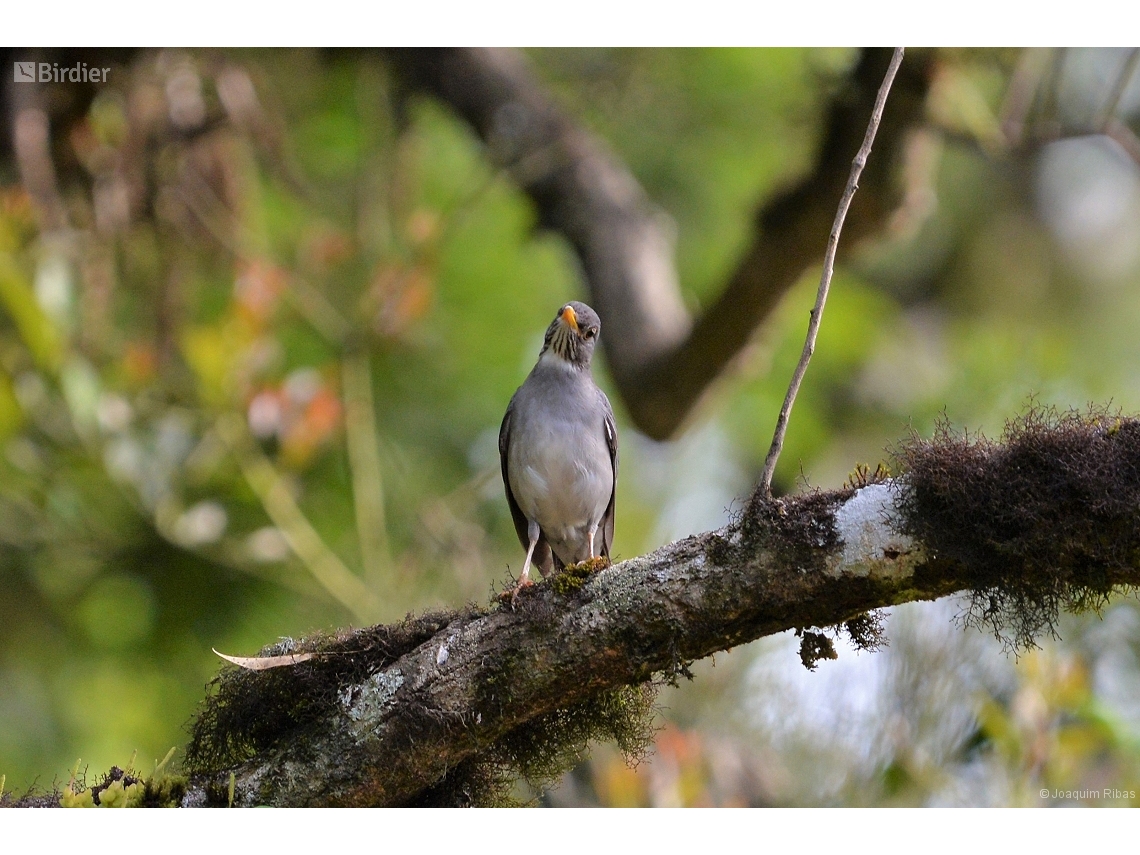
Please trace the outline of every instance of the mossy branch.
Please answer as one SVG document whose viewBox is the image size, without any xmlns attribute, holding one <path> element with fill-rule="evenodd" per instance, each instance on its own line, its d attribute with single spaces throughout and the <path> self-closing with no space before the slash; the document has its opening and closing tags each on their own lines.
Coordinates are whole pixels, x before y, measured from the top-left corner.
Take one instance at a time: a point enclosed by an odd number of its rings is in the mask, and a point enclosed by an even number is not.
<svg viewBox="0 0 1140 855">
<path fill-rule="evenodd" d="M 754 501 L 739 519 L 719 530 L 690 537 L 589 576 L 580 586 L 544 583 L 526 591 L 518 606 L 440 614 L 286 646 L 324 654 L 302 665 L 265 672 L 225 671 L 196 724 L 187 756 L 192 781 L 185 805 L 226 805 L 232 771 L 235 805 L 378 805 L 494 803 L 515 774 L 546 780 L 575 759 L 590 738 L 615 738 L 633 754 L 643 745 L 651 691 L 640 688 L 685 672 L 687 662 L 786 629 L 839 625 L 876 608 L 963 592 L 973 595 L 967 615 L 1011 630 L 1013 642 L 1031 643 L 1034 633 L 1051 630 L 1058 608 L 1095 606 L 1116 589 L 1140 584 L 1140 422 L 1103 413 L 1064 414 L 1035 410 L 1010 425 L 1002 442 L 956 436 L 944 428 L 932 441 L 907 442 L 895 454 L 901 477 L 779 501 Z"/>
</svg>

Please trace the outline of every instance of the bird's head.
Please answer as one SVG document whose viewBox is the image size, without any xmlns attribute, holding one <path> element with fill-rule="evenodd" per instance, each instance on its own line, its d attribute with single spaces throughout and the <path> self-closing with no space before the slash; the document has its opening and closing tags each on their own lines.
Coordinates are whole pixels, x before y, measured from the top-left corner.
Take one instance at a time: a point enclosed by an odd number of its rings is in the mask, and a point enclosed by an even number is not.
<svg viewBox="0 0 1140 855">
<path fill-rule="evenodd" d="M 540 359 L 551 355 L 577 368 L 588 368 L 600 333 L 600 319 L 593 309 L 581 302 L 571 301 L 561 307 L 546 332 Z"/>
</svg>

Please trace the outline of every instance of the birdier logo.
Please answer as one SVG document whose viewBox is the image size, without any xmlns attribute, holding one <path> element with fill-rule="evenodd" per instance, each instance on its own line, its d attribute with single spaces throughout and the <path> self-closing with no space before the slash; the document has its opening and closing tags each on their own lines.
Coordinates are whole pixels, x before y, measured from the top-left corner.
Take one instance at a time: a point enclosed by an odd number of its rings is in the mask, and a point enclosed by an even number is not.
<svg viewBox="0 0 1140 855">
<path fill-rule="evenodd" d="M 99 68 L 90 67 L 83 61 L 70 67 L 60 67 L 58 63 L 27 61 L 15 61 L 14 66 L 14 82 L 67 83 L 107 83 L 110 67 Z"/>
</svg>

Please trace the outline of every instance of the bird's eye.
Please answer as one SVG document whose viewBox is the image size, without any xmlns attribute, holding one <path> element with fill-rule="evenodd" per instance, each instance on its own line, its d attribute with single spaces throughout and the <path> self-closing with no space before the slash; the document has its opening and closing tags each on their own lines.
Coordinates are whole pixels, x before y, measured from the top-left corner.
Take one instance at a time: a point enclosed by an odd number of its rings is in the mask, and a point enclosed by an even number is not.
<svg viewBox="0 0 1140 855">
<path fill-rule="evenodd" d="M 590 326 L 585 332 L 585 336 L 587 339 L 591 339 L 595 338 L 598 332 L 598 328 L 595 326 Z"/>
</svg>

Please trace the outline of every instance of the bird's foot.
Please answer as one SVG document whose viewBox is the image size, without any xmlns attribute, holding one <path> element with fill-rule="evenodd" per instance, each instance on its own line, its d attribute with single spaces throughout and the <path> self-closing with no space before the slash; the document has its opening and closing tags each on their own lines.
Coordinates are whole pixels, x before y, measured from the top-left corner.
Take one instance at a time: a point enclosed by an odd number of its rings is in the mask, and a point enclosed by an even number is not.
<svg viewBox="0 0 1140 855">
<path fill-rule="evenodd" d="M 535 583 L 526 577 L 522 577 L 512 589 L 504 590 L 499 596 L 499 600 L 504 603 L 509 602 L 511 609 L 514 610 L 516 606 L 521 592 L 526 588 L 532 587 Z"/>
<path fill-rule="evenodd" d="M 611 566 L 612 562 L 608 557 L 602 556 L 587 559 L 571 566 L 574 570 L 583 571 L 591 574 L 598 572 Z"/>
</svg>

